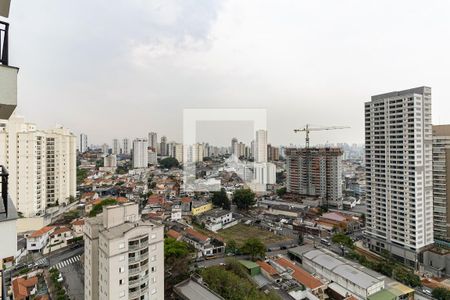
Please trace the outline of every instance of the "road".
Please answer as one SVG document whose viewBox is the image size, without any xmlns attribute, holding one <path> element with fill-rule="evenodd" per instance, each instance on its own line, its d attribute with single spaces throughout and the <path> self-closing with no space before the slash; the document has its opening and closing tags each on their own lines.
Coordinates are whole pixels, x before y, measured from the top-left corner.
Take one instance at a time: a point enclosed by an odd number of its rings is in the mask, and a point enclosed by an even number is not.
<svg viewBox="0 0 450 300">
<path fill-rule="evenodd" d="M 64 251 L 59 251 L 49 254 L 47 257 L 49 261 L 50 267 L 54 266 L 59 263 L 68 259 L 75 256 L 83 254 L 84 250 L 84 248 L 83 244 L 78 244 L 77 246 L 70 249 L 64 249 Z"/>
</svg>

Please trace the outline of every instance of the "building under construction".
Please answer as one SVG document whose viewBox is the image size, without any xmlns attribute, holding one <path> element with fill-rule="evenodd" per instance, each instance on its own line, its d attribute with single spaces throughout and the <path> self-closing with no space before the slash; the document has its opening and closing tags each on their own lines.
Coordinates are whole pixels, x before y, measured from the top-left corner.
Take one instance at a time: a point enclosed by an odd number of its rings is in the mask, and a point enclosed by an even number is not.
<svg viewBox="0 0 450 300">
<path fill-rule="evenodd" d="M 317 199 L 318 205 L 325 205 L 340 208 L 342 207 L 342 157 L 343 153 L 340 148 L 294 148 L 286 149 L 287 175 L 287 192 L 293 194 L 299 195 L 301 200 L 302 198 L 310 200 L 312 198 Z"/>
</svg>

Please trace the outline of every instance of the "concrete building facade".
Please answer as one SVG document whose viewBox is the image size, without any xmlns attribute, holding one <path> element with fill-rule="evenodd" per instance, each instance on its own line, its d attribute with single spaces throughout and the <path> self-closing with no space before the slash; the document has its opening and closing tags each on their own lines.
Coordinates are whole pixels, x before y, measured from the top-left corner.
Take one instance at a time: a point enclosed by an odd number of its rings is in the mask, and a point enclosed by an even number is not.
<svg viewBox="0 0 450 300">
<path fill-rule="evenodd" d="M 416 266 L 418 253 L 433 242 L 433 204 L 431 98 L 431 87 L 420 87 L 412 89 L 373 96 L 370 102 L 365 102 L 365 136 L 366 196 L 367 205 L 366 228 L 367 241 L 371 250 L 378 252 L 387 251 L 391 253 L 392 257 L 412 267 Z"/>
<path fill-rule="evenodd" d="M 142 139 L 138 138 L 133 141 L 133 168 L 147 168 L 148 166 L 148 143 L 147 139 Z"/>
<path fill-rule="evenodd" d="M 433 221 L 434 239 L 450 242 L 450 125 L 440 125 L 436 126 L 433 126 Z"/>
<path fill-rule="evenodd" d="M 84 230 L 85 250 L 85 292 L 84 299 L 89 300 L 103 299 L 158 300 L 164 300 L 164 233 L 163 226 L 147 221 L 141 220 L 138 210 L 138 205 L 133 202 L 121 205 L 105 207 L 102 214 L 86 221 Z"/>
</svg>

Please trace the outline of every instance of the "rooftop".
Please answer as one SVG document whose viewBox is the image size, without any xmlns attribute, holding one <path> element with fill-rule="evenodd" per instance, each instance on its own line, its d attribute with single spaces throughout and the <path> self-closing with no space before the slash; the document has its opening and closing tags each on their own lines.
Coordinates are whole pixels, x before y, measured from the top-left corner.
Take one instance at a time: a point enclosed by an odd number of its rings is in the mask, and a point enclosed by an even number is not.
<svg viewBox="0 0 450 300">
<path fill-rule="evenodd" d="M 287 259 L 283 258 L 278 259 L 274 261 L 283 267 L 290 269 L 293 271 L 292 276 L 300 283 L 308 288 L 313 289 L 313 290 L 323 286 L 323 283 L 318 279 L 313 276 L 301 268 L 291 261 Z"/>
<path fill-rule="evenodd" d="M 228 210 L 224 210 L 220 208 L 217 208 L 206 212 L 203 214 L 204 216 L 216 218 L 224 216 L 230 213 L 230 211 Z"/>
<path fill-rule="evenodd" d="M 47 233 L 54 229 L 54 227 L 52 226 L 46 226 L 34 232 L 30 235 L 30 238 L 34 238 L 39 237 L 45 234 L 46 233 Z"/>
<path fill-rule="evenodd" d="M 187 300 L 223 300 L 224 298 L 215 293 L 205 286 L 190 278 L 174 286 L 175 293 Z"/>
</svg>

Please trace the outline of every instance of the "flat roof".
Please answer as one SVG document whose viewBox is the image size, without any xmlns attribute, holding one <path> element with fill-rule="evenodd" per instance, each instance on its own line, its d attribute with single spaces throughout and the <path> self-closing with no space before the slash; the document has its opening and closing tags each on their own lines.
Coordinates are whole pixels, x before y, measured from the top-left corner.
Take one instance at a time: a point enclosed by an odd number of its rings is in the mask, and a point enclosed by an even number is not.
<svg viewBox="0 0 450 300">
<path fill-rule="evenodd" d="M 242 265 L 248 269 L 259 268 L 260 266 L 254 262 L 246 260 L 239 260 L 239 261 Z"/>
<path fill-rule="evenodd" d="M 223 298 L 212 291 L 205 286 L 198 283 L 190 278 L 174 286 L 174 291 L 179 295 L 183 297 L 188 300 L 225 300 Z"/>
<path fill-rule="evenodd" d="M 368 296 L 368 299 L 371 300 L 393 300 L 397 299 L 397 296 L 390 292 L 391 291 L 386 290 L 382 290 L 372 295 Z"/>
</svg>

